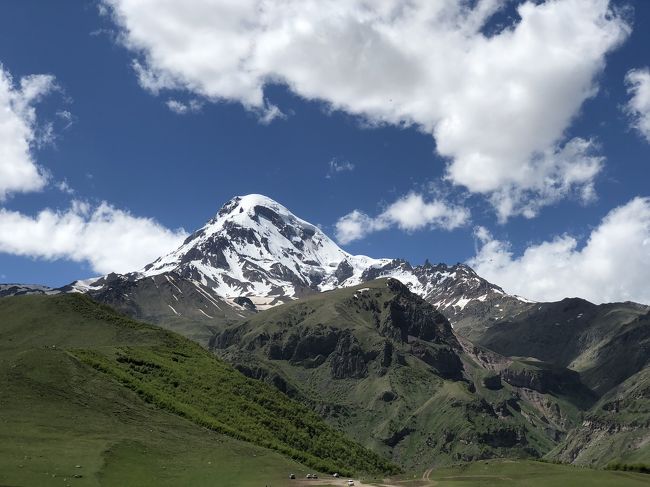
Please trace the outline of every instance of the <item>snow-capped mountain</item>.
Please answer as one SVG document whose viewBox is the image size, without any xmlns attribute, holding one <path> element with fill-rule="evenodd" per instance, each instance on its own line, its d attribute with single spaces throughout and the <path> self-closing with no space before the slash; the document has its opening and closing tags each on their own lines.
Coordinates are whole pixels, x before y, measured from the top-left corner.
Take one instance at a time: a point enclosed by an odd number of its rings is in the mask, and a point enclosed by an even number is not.
<svg viewBox="0 0 650 487">
<path fill-rule="evenodd" d="M 413 266 L 401 259 L 377 259 L 347 253 L 316 226 L 297 217 L 282 205 L 265 196 L 252 194 L 233 198 L 223 206 L 214 218 L 187 238 L 179 248 L 135 272 L 125 275 L 111 274 L 100 279 L 73 283 L 68 290 L 88 292 L 98 299 L 119 307 L 139 317 L 160 321 L 163 316 L 187 316 L 187 312 L 199 319 L 222 317 L 229 306 L 239 315 L 258 310 L 312 293 L 350 286 L 381 277 L 395 277 L 444 312 L 454 324 L 461 323 L 466 315 L 473 315 L 479 310 L 484 315 L 497 316 L 513 305 L 520 306 L 526 304 L 524 300 L 507 294 L 500 288 L 482 279 L 468 266 L 461 264 L 450 266 L 444 264 Z M 156 316 L 152 316 L 151 300 L 156 300 Z"/>
<path fill-rule="evenodd" d="M 184 278 L 193 280 L 208 286 L 217 295 L 224 298 L 247 297 L 295 298 L 314 291 L 321 291 L 361 282 L 363 273 L 368 269 L 387 265 L 391 260 L 349 255 L 340 248 L 317 227 L 297 217 L 280 204 L 262 195 L 249 195 L 234 198 L 221 208 L 217 215 L 203 227 L 192 234 L 178 249 L 148 265 L 140 273 L 143 278 L 173 272 Z"/>
</svg>

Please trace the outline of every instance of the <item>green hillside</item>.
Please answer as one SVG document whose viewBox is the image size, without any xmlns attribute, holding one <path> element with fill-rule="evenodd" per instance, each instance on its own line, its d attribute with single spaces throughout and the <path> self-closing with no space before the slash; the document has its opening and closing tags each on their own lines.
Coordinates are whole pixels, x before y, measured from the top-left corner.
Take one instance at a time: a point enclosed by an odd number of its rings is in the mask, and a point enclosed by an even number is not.
<svg viewBox="0 0 650 487">
<path fill-rule="evenodd" d="M 387 463 L 330 428 L 317 415 L 268 386 L 248 379 L 187 339 L 161 329 L 129 320 L 81 295 L 8 297 L 0 300 L 0 435 L 0 485 L 67 485 L 106 485 L 213 485 L 216 477 L 219 485 L 257 485 L 268 480 L 286 478 L 288 472 L 304 472 L 308 469 L 375 472 L 392 470 Z M 289 457 L 309 466 L 303 467 Z"/>
<path fill-rule="evenodd" d="M 594 399 L 575 373 L 540 362 L 515 361 L 475 346 L 456 336 L 447 320 L 430 305 L 393 279 L 381 279 L 353 287 L 318 294 L 262 312 L 243 323 L 230 326 L 211 340 L 211 348 L 250 376 L 263 379 L 310 406 L 334 425 L 362 443 L 411 470 L 449 463 L 495 457 L 541 457 L 552 449 L 580 419 L 579 408 L 592 403 Z"/>
</svg>

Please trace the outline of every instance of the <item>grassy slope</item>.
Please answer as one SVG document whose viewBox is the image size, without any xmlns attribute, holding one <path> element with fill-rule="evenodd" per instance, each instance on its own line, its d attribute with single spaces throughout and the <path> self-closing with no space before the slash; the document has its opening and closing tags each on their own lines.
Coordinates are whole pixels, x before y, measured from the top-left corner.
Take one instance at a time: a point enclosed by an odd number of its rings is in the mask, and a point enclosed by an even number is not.
<svg viewBox="0 0 650 487">
<path fill-rule="evenodd" d="M 369 468 L 382 461 L 325 426 L 318 418 L 268 387 L 250 381 L 191 342 L 157 328 L 128 320 L 81 296 L 7 298 L 0 300 L 0 417 L 0 485 L 63 485 L 62 478 L 79 485 L 115 485 L 115 481 L 140 485 L 210 484 L 217 475 L 221 485 L 252 485 L 285 478 L 288 471 L 304 472 L 306 468 L 272 451 L 219 434 L 213 430 L 226 431 L 295 455 L 314 465 L 316 455 L 326 462 L 344 462 L 350 468 Z M 106 374 L 92 368 L 83 362 L 119 372 L 126 388 Z M 269 439 L 274 431 L 284 428 L 289 436 Z M 305 435 L 311 436 L 312 443 L 302 451 Z M 191 421 L 171 413 L 182 409 Z M 159 373 L 149 374 L 144 359 Z M 227 407 L 228 403 L 239 405 L 237 412 Z M 202 428 L 196 423 L 208 424 L 212 429 Z M 163 409 L 152 405 L 168 402 Z"/>
<path fill-rule="evenodd" d="M 469 464 L 433 470 L 429 478 L 434 481 L 436 487 L 503 487 L 513 486 L 522 487 L 545 487 L 549 486 L 578 487 L 588 486 L 595 487 L 634 487 L 646 486 L 650 484 L 650 476 L 642 474 L 635 474 L 623 472 L 610 472 L 529 461 L 492 460 L 485 462 L 476 462 Z"/>
</svg>

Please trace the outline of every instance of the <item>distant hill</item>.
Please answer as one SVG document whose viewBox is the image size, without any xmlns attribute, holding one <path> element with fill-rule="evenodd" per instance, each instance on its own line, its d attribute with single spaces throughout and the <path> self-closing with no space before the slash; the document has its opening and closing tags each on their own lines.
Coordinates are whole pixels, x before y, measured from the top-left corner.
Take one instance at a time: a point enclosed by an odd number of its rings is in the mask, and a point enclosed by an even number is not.
<svg viewBox="0 0 650 487">
<path fill-rule="evenodd" d="M 60 291 L 44 286 L 40 285 L 18 284 L 7 283 L 9 284 L 0 284 L 0 297 L 27 295 L 37 294 L 36 295 L 56 294 Z"/>
<path fill-rule="evenodd" d="M 499 353 L 511 356 L 528 356 L 555 363 L 578 371 L 587 385 L 601 396 L 650 364 L 650 307 L 633 303 L 615 303 L 596 305 L 581 299 L 573 298 L 551 303 L 540 303 L 528 310 L 490 327 L 477 338 L 477 342 Z"/>
</svg>

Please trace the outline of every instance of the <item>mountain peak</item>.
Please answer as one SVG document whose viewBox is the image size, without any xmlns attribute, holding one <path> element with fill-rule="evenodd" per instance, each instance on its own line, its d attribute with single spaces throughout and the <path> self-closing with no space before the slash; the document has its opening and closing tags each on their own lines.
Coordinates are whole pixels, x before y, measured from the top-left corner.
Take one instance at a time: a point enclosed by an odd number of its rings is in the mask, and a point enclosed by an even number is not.
<svg viewBox="0 0 650 487">
<path fill-rule="evenodd" d="M 274 200 L 264 195 L 258 194 L 247 194 L 233 197 L 221 207 L 215 218 L 223 217 L 251 211 L 256 207 L 264 207 L 282 213 L 290 214 L 291 212 L 285 207 Z"/>
<path fill-rule="evenodd" d="M 327 238 L 317 227 L 297 217 L 285 207 L 269 197 L 258 194 L 248 194 L 250 195 L 237 196 L 228 201 L 219 211 L 215 217 L 206 224 L 200 231 L 212 233 L 229 226 L 260 229 L 264 234 L 264 227 L 271 225 L 291 235 L 285 235 L 288 239 L 296 238 L 297 229 L 310 236 L 320 233 L 322 237 Z"/>
<path fill-rule="evenodd" d="M 343 261 L 354 260 L 317 227 L 297 217 L 285 207 L 268 197 L 256 194 L 233 197 L 222 207 L 214 218 L 187 238 L 181 247 L 144 268 L 142 274 L 149 277 L 171 271 L 194 280 L 215 290 L 221 296 L 231 298 L 242 296 L 282 296 L 287 298 L 296 297 L 310 290 L 315 291 L 334 274 Z"/>
</svg>

